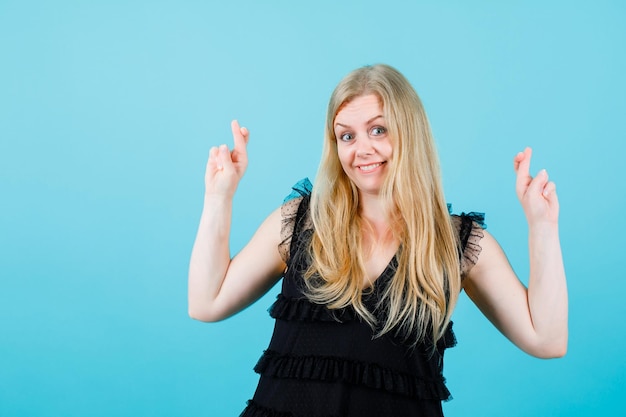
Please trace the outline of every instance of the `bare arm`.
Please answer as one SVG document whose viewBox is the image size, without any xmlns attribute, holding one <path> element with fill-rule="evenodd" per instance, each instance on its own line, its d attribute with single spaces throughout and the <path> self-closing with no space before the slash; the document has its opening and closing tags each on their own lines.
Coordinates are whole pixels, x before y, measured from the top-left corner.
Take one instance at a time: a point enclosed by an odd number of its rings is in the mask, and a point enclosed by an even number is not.
<svg viewBox="0 0 626 417">
<path fill-rule="evenodd" d="M 503 251 L 493 237 L 487 232 L 481 242 L 482 252 L 476 265 L 469 273 L 464 282 L 464 287 L 469 296 L 499 330 L 525 352 L 538 357 L 547 358 L 563 356 L 567 350 L 568 330 L 568 300 L 565 274 L 558 232 L 558 202 L 554 183 L 549 182 L 546 171 L 542 171 L 533 179 L 529 174 L 531 150 L 527 149 L 515 157 L 514 164 L 517 175 L 516 190 L 529 224 L 529 247 L 530 273 L 528 289 L 521 283 L 513 271 Z"/>
<path fill-rule="evenodd" d="M 210 150 L 205 177 L 205 191 L 204 206 L 190 261 L 188 283 L 188 298 L 189 316 L 202 321 L 218 321 L 238 312 L 260 297 L 277 281 L 285 267 L 284 263 L 278 251 L 281 221 L 280 209 L 275 210 L 263 223 L 250 241 L 241 252 L 231 260 L 229 246 L 233 196 L 247 166 L 247 156 L 246 147 L 249 135 L 247 129 L 239 127 L 237 122 L 233 121 L 232 128 L 235 145 L 233 150 L 229 151 L 225 144 Z"/>
</svg>

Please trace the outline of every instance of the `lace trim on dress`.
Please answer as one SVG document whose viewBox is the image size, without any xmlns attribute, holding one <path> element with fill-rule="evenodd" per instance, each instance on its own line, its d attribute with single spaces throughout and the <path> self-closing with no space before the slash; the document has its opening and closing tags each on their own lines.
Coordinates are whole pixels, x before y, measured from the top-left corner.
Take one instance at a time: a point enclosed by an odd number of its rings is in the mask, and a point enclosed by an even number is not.
<svg viewBox="0 0 626 417">
<path fill-rule="evenodd" d="M 282 222 L 281 227 L 281 242 L 278 249 L 283 261 L 288 262 L 290 252 L 291 240 L 298 215 L 299 208 L 304 197 L 310 195 L 312 191 L 312 184 L 308 178 L 304 178 L 294 185 L 290 194 L 285 198 L 281 207 Z M 310 217 L 307 215 L 304 221 L 307 222 L 304 226 L 306 228 L 312 228 Z"/>
<path fill-rule="evenodd" d="M 297 321 L 312 322 L 317 321 L 334 322 L 345 322 L 355 320 L 357 317 L 355 311 L 350 308 L 335 309 L 333 310 L 329 309 L 324 305 L 314 303 L 305 298 L 291 298 L 285 297 L 282 293 L 277 296 L 277 300 L 273 303 L 269 310 L 270 316 L 275 319 L 280 319 L 288 321 Z"/>
<path fill-rule="evenodd" d="M 240 416 L 241 417 L 301 417 L 297 415 L 290 412 L 285 412 L 279 411 L 264 407 L 252 400 L 249 400 L 246 407 Z M 339 417 L 334 415 L 328 415 L 327 417 Z"/>
<path fill-rule="evenodd" d="M 483 230 L 487 227 L 485 223 L 485 213 L 471 212 L 469 213 L 462 213 L 459 215 L 452 215 L 452 221 L 454 226 L 458 232 L 459 241 L 462 252 L 460 255 L 460 261 L 461 277 L 464 278 L 471 269 L 477 262 L 482 249 L 480 245 L 480 241 L 484 236 Z M 451 210 L 450 204 L 448 207 Z"/>
<path fill-rule="evenodd" d="M 454 322 L 450 321 L 446 330 L 443 336 L 437 341 L 437 345 L 438 349 L 446 349 L 455 347 L 457 344 L 457 340 L 452 328 Z"/>
<path fill-rule="evenodd" d="M 266 350 L 254 369 L 256 373 L 275 378 L 304 379 L 335 382 L 339 381 L 355 385 L 359 385 L 396 394 L 422 399 L 449 400 L 450 394 L 445 385 L 445 379 L 441 376 L 430 378 L 424 378 L 404 373 L 383 367 L 375 363 L 370 363 L 329 356 L 298 356 L 284 355 L 274 351 Z"/>
<path fill-rule="evenodd" d="M 359 318 L 353 308 L 348 307 L 339 309 L 330 309 L 323 305 L 314 303 L 305 298 L 288 298 L 281 293 L 277 295 L 277 299 L 268 310 L 271 317 L 277 319 L 288 321 L 311 322 L 331 322 L 344 323 L 360 319 Z M 446 349 L 456 346 L 457 342 L 456 337 L 452 329 L 453 322 L 450 322 L 447 329 L 442 338 L 437 341 L 437 347 L 440 351 Z M 397 336 L 399 342 L 407 340 L 404 338 Z"/>
</svg>

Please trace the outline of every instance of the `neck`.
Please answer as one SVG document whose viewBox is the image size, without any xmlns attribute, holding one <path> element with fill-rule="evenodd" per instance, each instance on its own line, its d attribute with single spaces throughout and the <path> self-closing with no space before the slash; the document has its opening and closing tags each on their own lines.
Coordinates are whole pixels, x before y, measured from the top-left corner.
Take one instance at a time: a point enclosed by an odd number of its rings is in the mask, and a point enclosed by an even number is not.
<svg viewBox="0 0 626 417">
<path fill-rule="evenodd" d="M 393 234 L 391 228 L 390 216 L 381 199 L 375 197 L 362 195 L 359 210 L 359 214 L 364 223 L 364 228 L 363 233 L 370 245 L 370 247 L 374 247 L 381 243 L 383 244 L 393 240 Z"/>
</svg>

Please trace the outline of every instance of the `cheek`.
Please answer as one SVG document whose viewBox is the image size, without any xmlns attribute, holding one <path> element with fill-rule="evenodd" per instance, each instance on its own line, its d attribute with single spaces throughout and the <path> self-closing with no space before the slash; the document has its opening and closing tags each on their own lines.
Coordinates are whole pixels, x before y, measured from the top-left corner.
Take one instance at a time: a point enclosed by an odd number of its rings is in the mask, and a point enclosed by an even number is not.
<svg viewBox="0 0 626 417">
<path fill-rule="evenodd" d="M 352 173 L 351 175 L 352 165 L 353 161 L 349 153 L 350 152 L 339 152 L 338 155 L 339 162 L 341 166 L 342 173 L 346 175 L 346 176 L 351 177 Z"/>
<path fill-rule="evenodd" d="M 349 149 L 344 148 L 346 147 L 338 146 L 337 151 L 338 158 L 343 168 L 344 166 L 344 169 L 346 165 L 350 163 L 350 158 L 351 158 Z"/>
<path fill-rule="evenodd" d="M 393 150 L 394 148 L 390 140 L 386 140 L 383 146 L 383 150 L 384 154 L 390 157 L 393 155 Z"/>
</svg>

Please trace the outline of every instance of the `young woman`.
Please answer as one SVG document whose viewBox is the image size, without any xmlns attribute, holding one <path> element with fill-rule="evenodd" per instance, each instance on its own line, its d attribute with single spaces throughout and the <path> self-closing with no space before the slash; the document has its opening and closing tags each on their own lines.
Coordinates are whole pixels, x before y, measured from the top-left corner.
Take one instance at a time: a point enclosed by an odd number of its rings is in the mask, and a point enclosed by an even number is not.
<svg viewBox="0 0 626 417">
<path fill-rule="evenodd" d="M 398 71 L 383 64 L 356 69 L 341 81 L 330 98 L 322 159 L 314 187 L 307 181 L 299 182 L 285 202 L 266 219 L 244 249 L 232 259 L 228 250 L 233 196 L 246 168 L 249 132 L 233 121 L 234 149 L 224 145 L 210 150 L 205 179 L 206 186 L 204 207 L 190 263 L 189 280 L 189 315 L 201 321 L 217 321 L 231 316 L 259 298 L 282 277 L 282 291 L 269 313 L 277 320 L 270 344 L 254 369 L 261 375 L 256 393 L 242 416 L 442 416 L 441 401 L 449 397 L 442 374 L 444 349 L 455 344 L 450 318 L 462 288 L 503 334 L 526 353 L 542 358 L 563 357 L 567 347 L 567 290 L 558 234 L 558 202 L 554 184 L 543 170 L 533 178 L 528 174 L 532 151 L 528 148 L 515 156 L 516 190 L 529 224 L 530 275 L 528 289 L 518 280 L 496 240 L 483 227 L 481 214 L 450 215 L 444 198 L 435 146 L 423 107 L 411 84 Z"/>
</svg>

